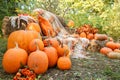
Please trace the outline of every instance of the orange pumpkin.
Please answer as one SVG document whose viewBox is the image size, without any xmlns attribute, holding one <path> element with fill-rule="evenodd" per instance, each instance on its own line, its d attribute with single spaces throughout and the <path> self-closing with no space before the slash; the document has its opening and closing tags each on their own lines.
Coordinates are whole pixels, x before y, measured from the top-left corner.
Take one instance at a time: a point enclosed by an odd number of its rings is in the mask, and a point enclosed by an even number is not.
<svg viewBox="0 0 120 80">
<path fill-rule="evenodd" d="M 91 33 L 90 33 L 88 34 L 87 35 L 87 39 L 92 40 L 94 37 L 95 36 Z"/>
<path fill-rule="evenodd" d="M 54 47 L 50 46 L 44 48 L 44 52 L 47 54 L 49 63 L 48 65 L 49 67 L 53 67 L 57 64 L 58 56 L 57 51 Z"/>
<path fill-rule="evenodd" d="M 51 38 L 43 40 L 43 41 L 45 47 L 48 46 L 48 41 L 50 45 L 56 49 L 57 49 L 57 48 L 59 45 L 59 43 L 57 39 L 55 38 Z"/>
<path fill-rule="evenodd" d="M 35 23 L 29 23 L 26 28 L 28 30 L 34 30 L 40 33 L 41 33 L 41 30 L 39 24 Z"/>
<path fill-rule="evenodd" d="M 74 27 L 74 21 L 70 20 L 67 25 L 69 27 Z"/>
<path fill-rule="evenodd" d="M 25 50 L 18 47 L 18 45 L 17 43 L 15 48 L 8 49 L 5 53 L 3 57 L 2 64 L 4 70 L 8 73 L 16 73 L 21 66 L 22 65 L 26 65 L 28 56 L 27 52 Z"/>
<path fill-rule="evenodd" d="M 15 31 L 10 34 L 8 38 L 7 49 L 9 49 L 15 47 L 15 44 L 13 43 L 17 42 L 20 48 L 25 49 L 27 51 L 29 51 L 28 46 L 29 48 L 29 43 L 34 39 L 38 38 L 39 35 L 38 32 L 34 31 L 24 30 L 17 30 L 19 31 Z"/>
<path fill-rule="evenodd" d="M 101 53 L 105 55 L 106 55 L 110 52 L 112 52 L 112 49 L 107 47 L 104 47 L 100 49 L 100 53 Z"/>
<path fill-rule="evenodd" d="M 115 49 L 114 52 L 116 52 L 120 53 L 120 49 Z"/>
<path fill-rule="evenodd" d="M 69 54 L 70 50 L 69 52 L 69 49 L 67 45 L 62 43 L 61 45 L 57 47 L 57 52 L 59 57 L 64 56 L 65 54 L 65 56 Z"/>
<path fill-rule="evenodd" d="M 28 67 L 32 70 L 37 74 L 41 74 L 46 72 L 48 68 L 48 58 L 45 52 L 39 50 L 38 45 L 37 46 L 37 50 L 31 53 L 30 54 L 28 58 L 28 62 L 27 63 Z"/>
<path fill-rule="evenodd" d="M 83 32 L 81 34 L 80 32 L 80 37 L 85 38 L 86 38 L 86 34 L 87 33 Z"/>
<path fill-rule="evenodd" d="M 116 49 L 120 49 L 120 43 L 115 43 L 116 45 Z"/>
<path fill-rule="evenodd" d="M 69 70 L 71 68 L 72 64 L 70 58 L 69 58 L 65 56 L 61 57 L 60 56 L 57 62 L 57 67 L 61 70 Z"/>
<path fill-rule="evenodd" d="M 44 45 L 42 40 L 38 39 L 33 39 L 29 44 L 29 51 L 32 52 L 37 50 L 37 48 L 36 43 L 37 43 L 40 50 L 44 50 Z"/>
<path fill-rule="evenodd" d="M 112 50 L 116 49 L 116 44 L 115 43 L 110 41 L 111 42 L 107 42 L 106 45 L 107 47 L 112 49 Z"/>
</svg>

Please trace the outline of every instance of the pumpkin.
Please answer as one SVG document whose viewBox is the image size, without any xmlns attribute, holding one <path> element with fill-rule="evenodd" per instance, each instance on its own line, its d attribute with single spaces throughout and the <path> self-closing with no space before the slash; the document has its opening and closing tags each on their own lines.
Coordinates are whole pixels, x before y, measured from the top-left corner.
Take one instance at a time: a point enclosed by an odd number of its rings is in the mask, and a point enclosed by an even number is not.
<svg viewBox="0 0 120 80">
<path fill-rule="evenodd" d="M 57 48 L 59 45 L 59 43 L 57 39 L 55 38 L 49 38 L 44 40 L 43 39 L 44 46 L 47 47 L 48 46 L 48 42 L 49 40 L 49 44 L 56 49 L 57 49 Z"/>
<path fill-rule="evenodd" d="M 74 27 L 74 21 L 70 20 L 67 25 L 69 27 Z"/>
<path fill-rule="evenodd" d="M 25 50 L 18 47 L 18 44 L 16 44 L 15 48 L 8 49 L 5 53 L 3 57 L 2 64 L 4 70 L 8 73 L 16 73 L 19 69 L 21 66 L 22 65 L 26 65 L 28 57 L 28 55 L 26 51 Z"/>
<path fill-rule="evenodd" d="M 48 63 L 49 61 L 48 65 L 49 67 L 53 67 L 57 64 L 58 56 L 57 51 L 54 47 L 50 46 L 44 48 L 44 52 L 47 54 L 48 58 Z"/>
<path fill-rule="evenodd" d="M 86 33 L 85 32 L 81 32 L 80 35 L 80 37 L 85 38 L 86 38 Z"/>
<path fill-rule="evenodd" d="M 106 45 L 106 47 L 113 49 L 113 50 L 117 48 L 116 45 L 116 43 L 109 41 L 111 42 L 107 42 Z"/>
<path fill-rule="evenodd" d="M 87 35 L 87 39 L 92 40 L 94 37 L 95 36 L 91 33 L 88 33 Z"/>
<path fill-rule="evenodd" d="M 115 43 L 116 45 L 116 49 L 120 49 L 120 43 Z"/>
<path fill-rule="evenodd" d="M 51 36 L 55 36 L 56 34 L 52 26 L 49 22 L 49 21 L 44 18 L 43 17 L 39 15 L 38 17 L 38 21 L 40 25 L 42 31 L 45 36 L 49 36 L 48 30 L 50 30 L 50 34 Z"/>
<path fill-rule="evenodd" d="M 104 47 L 100 49 L 100 53 L 101 53 L 105 55 L 106 55 L 110 52 L 112 52 L 112 49 L 107 47 Z"/>
<path fill-rule="evenodd" d="M 106 34 L 95 34 L 94 37 L 94 39 L 99 40 L 107 40 L 107 38 L 108 38 Z"/>
<path fill-rule="evenodd" d="M 120 49 L 114 49 L 114 52 L 116 52 L 120 53 Z"/>
<path fill-rule="evenodd" d="M 32 52 L 37 50 L 37 48 L 36 43 L 37 43 L 40 50 L 44 50 L 44 45 L 42 40 L 38 39 L 33 39 L 29 44 L 29 51 Z"/>
<path fill-rule="evenodd" d="M 46 72 L 48 68 L 48 58 L 45 52 L 39 50 L 38 43 L 37 45 L 37 50 L 31 53 L 30 54 L 28 58 L 28 60 L 27 64 L 30 69 L 31 70 L 32 70 L 37 74 L 41 74 Z"/>
<path fill-rule="evenodd" d="M 57 67 L 61 70 L 69 70 L 70 69 L 72 64 L 70 59 L 71 58 L 64 56 L 61 57 L 60 56 L 57 62 Z"/>
<path fill-rule="evenodd" d="M 62 43 L 61 45 L 57 47 L 58 58 L 59 57 L 64 56 L 65 53 L 65 56 L 69 54 L 70 50 L 69 52 L 69 49 L 67 45 Z"/>
<path fill-rule="evenodd" d="M 120 59 L 120 53 L 118 52 L 111 52 L 107 54 L 108 57 L 112 59 Z"/>
<path fill-rule="evenodd" d="M 9 49 L 15 47 L 15 44 L 13 43 L 17 42 L 20 48 L 24 49 L 29 52 L 28 46 L 29 48 L 29 43 L 34 39 L 38 38 L 39 35 L 38 32 L 34 31 L 24 30 L 17 30 L 19 31 L 15 31 L 10 34 L 8 38 L 7 49 Z M 41 37 L 41 36 L 40 35 L 40 37 Z"/>
<path fill-rule="evenodd" d="M 34 30 L 40 33 L 41 33 L 41 30 L 39 24 L 35 23 L 29 23 L 26 28 L 28 30 Z"/>
</svg>

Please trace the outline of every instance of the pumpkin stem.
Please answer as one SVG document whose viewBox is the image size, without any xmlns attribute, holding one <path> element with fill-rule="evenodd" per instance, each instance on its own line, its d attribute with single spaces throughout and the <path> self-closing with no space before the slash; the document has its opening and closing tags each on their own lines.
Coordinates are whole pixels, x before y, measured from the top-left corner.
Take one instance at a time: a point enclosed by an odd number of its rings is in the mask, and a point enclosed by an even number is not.
<svg viewBox="0 0 120 80">
<path fill-rule="evenodd" d="M 61 41 L 61 46 L 63 49 L 63 41 Z"/>
<path fill-rule="evenodd" d="M 47 40 L 48 46 L 49 48 L 51 46 L 50 41 L 51 40 Z"/>
<path fill-rule="evenodd" d="M 64 57 L 67 56 L 67 51 L 69 50 L 65 49 L 64 52 Z"/>
<path fill-rule="evenodd" d="M 35 39 L 35 44 L 37 48 L 36 51 L 40 50 L 39 49 L 39 48 L 38 44 Z"/>
<path fill-rule="evenodd" d="M 15 42 L 15 46 L 17 47 L 14 48 L 19 48 L 18 44 L 19 43 Z"/>
</svg>

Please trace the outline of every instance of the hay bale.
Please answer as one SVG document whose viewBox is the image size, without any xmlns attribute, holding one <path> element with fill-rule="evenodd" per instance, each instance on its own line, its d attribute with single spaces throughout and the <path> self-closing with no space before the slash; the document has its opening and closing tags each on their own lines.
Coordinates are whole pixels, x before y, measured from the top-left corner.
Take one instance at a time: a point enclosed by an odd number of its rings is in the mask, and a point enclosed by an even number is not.
<svg viewBox="0 0 120 80">
<path fill-rule="evenodd" d="M 2 29 L 3 37 L 8 37 L 9 36 L 11 32 L 18 30 L 25 30 L 26 27 L 28 23 L 32 22 L 36 22 L 34 19 L 29 16 L 13 16 L 11 17 L 5 16 L 3 20 Z"/>
</svg>

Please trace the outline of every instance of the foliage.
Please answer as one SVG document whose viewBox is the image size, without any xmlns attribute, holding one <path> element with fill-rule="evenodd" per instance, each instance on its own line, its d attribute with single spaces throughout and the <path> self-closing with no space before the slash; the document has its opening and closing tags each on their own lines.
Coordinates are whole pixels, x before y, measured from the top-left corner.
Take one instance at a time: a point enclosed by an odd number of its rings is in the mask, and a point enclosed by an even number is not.
<svg viewBox="0 0 120 80">
<path fill-rule="evenodd" d="M 109 35 L 115 38 L 115 39 L 119 39 L 120 37 L 119 38 L 120 32 L 119 33 L 120 27 L 120 22 L 119 24 L 120 20 L 120 12 L 119 14 L 120 8 L 120 3 L 114 3 L 113 7 L 106 10 L 101 16 L 101 18 L 102 16 L 104 20 L 107 20 L 104 22 L 108 24 L 104 26 L 103 31 L 104 31 Z"/>
<path fill-rule="evenodd" d="M 58 8 L 59 0 L 44 0 L 46 1 L 42 0 L 27 0 L 24 2 L 25 1 L 20 1 L 18 4 L 18 9 L 17 7 L 16 12 L 21 13 L 25 13 L 32 14 L 32 11 L 37 8 L 41 8 L 54 13 L 58 14 L 59 10 L 58 12 Z M 21 7 L 21 5 L 22 5 L 22 6 Z"/>
<path fill-rule="evenodd" d="M 119 34 L 120 27 L 119 29 L 120 23 L 119 25 L 120 18 L 119 20 L 120 12 L 119 14 L 120 8 L 120 1 L 118 0 L 4 0 L 0 2 L 0 14 L 1 12 L 0 20 L 0 24 L 3 22 L 1 21 L 5 15 L 8 16 L 15 15 L 17 13 L 24 13 L 31 14 L 33 10 L 37 8 L 41 8 L 49 11 L 65 18 L 66 20 L 66 24 L 69 20 L 73 20 L 75 23 L 75 27 L 79 27 L 84 24 L 90 24 L 94 26 L 95 27 L 99 28 L 100 33 L 106 33 L 108 35 L 114 37 L 112 38 L 116 38 L 118 37 L 120 33 Z M 117 31 L 119 33 L 114 33 Z M 3 14 L 4 13 L 6 14 Z"/>
<path fill-rule="evenodd" d="M 15 9 L 17 6 L 17 5 L 16 1 L 12 0 L 1 0 L 0 3 L 0 37 L 2 33 L 1 29 L 2 23 L 2 19 L 3 21 L 4 16 L 11 16 L 16 15 Z"/>
</svg>

